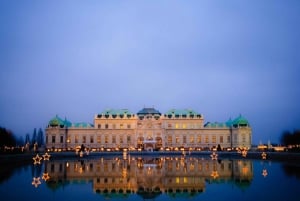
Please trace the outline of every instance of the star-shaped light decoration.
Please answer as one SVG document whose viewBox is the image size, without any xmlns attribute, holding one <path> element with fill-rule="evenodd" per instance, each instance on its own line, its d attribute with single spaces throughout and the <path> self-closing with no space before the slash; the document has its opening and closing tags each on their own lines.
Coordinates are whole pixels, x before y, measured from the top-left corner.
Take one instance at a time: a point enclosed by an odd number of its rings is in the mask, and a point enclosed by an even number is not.
<svg viewBox="0 0 300 201">
<path fill-rule="evenodd" d="M 264 151 L 261 155 L 263 160 L 265 160 L 267 156 L 267 155 Z"/>
<path fill-rule="evenodd" d="M 217 160 L 218 154 L 214 152 L 210 155 L 212 159 L 213 160 Z"/>
<path fill-rule="evenodd" d="M 268 174 L 267 169 L 264 168 L 262 172 L 262 174 L 265 178 Z"/>
<path fill-rule="evenodd" d="M 42 179 L 46 182 L 46 181 L 50 179 L 50 177 L 48 173 L 43 173 Z"/>
<path fill-rule="evenodd" d="M 212 179 L 216 179 L 219 175 L 217 171 L 212 171 L 211 176 L 212 177 L 214 178 Z"/>
<path fill-rule="evenodd" d="M 45 162 L 47 159 L 49 162 L 49 160 L 51 156 L 51 155 L 46 152 L 43 156 Z"/>
<path fill-rule="evenodd" d="M 33 156 L 34 164 L 34 165 L 39 164 L 41 164 L 41 160 L 44 159 L 37 154 L 34 158 Z"/>
<path fill-rule="evenodd" d="M 244 149 L 241 153 L 243 157 L 246 157 L 247 155 L 247 150 Z"/>
<path fill-rule="evenodd" d="M 33 177 L 32 185 L 35 186 L 36 189 L 41 183 L 40 180 L 40 177 Z"/>
</svg>

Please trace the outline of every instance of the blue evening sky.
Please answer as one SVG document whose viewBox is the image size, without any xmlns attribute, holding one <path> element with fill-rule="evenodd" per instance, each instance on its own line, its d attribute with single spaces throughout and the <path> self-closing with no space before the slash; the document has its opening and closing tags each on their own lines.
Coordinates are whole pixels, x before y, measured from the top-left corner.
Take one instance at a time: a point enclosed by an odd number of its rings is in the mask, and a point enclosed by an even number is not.
<svg viewBox="0 0 300 201">
<path fill-rule="evenodd" d="M 300 0 L 253 0 L 249 1 L 233 0 L 166 0 L 106 1 L 90 0 L 84 1 L 68 0 L 0 0 L 0 122 L 0 126 L 10 129 L 18 136 L 33 132 L 34 128 L 45 128 L 49 120 L 57 114 L 63 118 L 67 117 L 71 122 L 93 122 L 94 115 L 108 108 L 120 109 L 126 108 L 135 113 L 144 107 L 154 107 L 163 113 L 173 108 L 181 109 L 189 108 L 203 114 L 206 122 L 224 122 L 241 114 L 250 121 L 253 131 L 253 143 L 279 142 L 279 138 L 283 130 L 300 129 Z"/>
</svg>

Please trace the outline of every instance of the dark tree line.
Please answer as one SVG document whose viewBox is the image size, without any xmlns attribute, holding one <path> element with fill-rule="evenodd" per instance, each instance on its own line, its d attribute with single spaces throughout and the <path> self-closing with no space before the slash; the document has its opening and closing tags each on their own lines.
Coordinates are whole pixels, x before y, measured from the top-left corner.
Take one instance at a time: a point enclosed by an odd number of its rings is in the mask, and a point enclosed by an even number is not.
<svg viewBox="0 0 300 201">
<path fill-rule="evenodd" d="M 281 140 L 280 140 L 283 145 L 287 146 L 292 145 L 292 146 L 295 145 L 300 145 L 300 130 L 295 130 L 294 132 L 286 131 L 282 133 Z"/>
<path fill-rule="evenodd" d="M 18 138 L 9 130 L 8 130 L 5 128 L 0 127 L 0 149 L 1 151 L 5 150 L 5 147 L 26 147 L 29 149 L 33 149 L 31 148 L 36 147 L 37 148 L 42 146 L 45 144 L 44 139 L 44 134 L 41 128 L 37 131 L 37 130 L 35 127 L 31 136 L 27 133 L 24 140 L 23 136 L 21 136 Z"/>
<path fill-rule="evenodd" d="M 16 139 L 12 132 L 4 128 L 0 127 L 0 146 L 1 148 L 6 146 L 11 147 L 16 145 Z"/>
</svg>

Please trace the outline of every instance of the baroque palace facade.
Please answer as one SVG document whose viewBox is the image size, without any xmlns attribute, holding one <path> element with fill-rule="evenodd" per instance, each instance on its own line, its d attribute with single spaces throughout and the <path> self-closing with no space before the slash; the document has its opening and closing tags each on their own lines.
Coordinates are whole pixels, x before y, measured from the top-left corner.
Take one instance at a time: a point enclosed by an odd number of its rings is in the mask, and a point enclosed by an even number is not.
<svg viewBox="0 0 300 201">
<path fill-rule="evenodd" d="M 84 123 L 72 123 L 66 119 L 64 120 L 57 116 L 50 120 L 46 129 L 46 145 L 48 149 L 61 150 L 73 150 L 83 145 L 86 148 L 97 151 L 126 149 L 135 150 L 146 150 L 150 151 L 157 150 L 199 150 L 216 148 L 218 147 L 222 149 L 244 148 L 249 149 L 252 143 L 252 131 L 247 119 L 241 116 L 223 123 L 214 123 L 208 122 L 204 124 L 204 120 L 203 115 L 189 109 L 180 110 L 174 109 L 170 110 L 164 114 L 153 108 L 144 108 L 135 114 L 126 109 L 116 110 L 110 108 L 94 116 L 94 124 Z"/>
</svg>

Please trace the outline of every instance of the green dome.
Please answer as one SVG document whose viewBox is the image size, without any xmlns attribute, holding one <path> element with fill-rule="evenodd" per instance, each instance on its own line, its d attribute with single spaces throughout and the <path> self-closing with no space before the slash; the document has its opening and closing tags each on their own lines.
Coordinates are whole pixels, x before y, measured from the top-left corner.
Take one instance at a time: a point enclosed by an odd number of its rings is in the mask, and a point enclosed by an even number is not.
<svg viewBox="0 0 300 201">
<path fill-rule="evenodd" d="M 63 120 L 57 115 L 49 121 L 49 125 L 53 127 L 59 126 L 62 127 L 67 126 L 65 127 L 69 127 L 73 124 L 65 118 L 65 120 Z"/>
<path fill-rule="evenodd" d="M 234 127 L 239 126 L 248 126 L 249 124 L 248 120 L 241 115 L 240 116 L 233 120 L 232 123 L 232 124 Z"/>
</svg>

